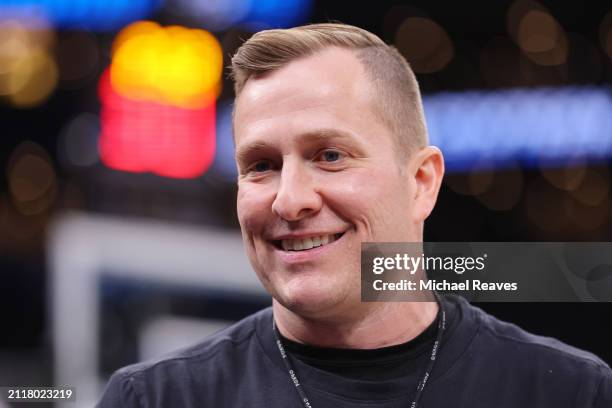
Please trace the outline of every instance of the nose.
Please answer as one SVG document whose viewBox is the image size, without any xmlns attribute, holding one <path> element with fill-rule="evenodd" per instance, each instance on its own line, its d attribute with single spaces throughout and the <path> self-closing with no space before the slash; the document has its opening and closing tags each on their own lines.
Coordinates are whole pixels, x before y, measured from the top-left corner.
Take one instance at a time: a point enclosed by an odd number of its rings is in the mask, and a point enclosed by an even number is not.
<svg viewBox="0 0 612 408">
<path fill-rule="evenodd" d="M 297 221 L 307 217 L 319 211 L 322 204 L 322 199 L 317 190 L 314 178 L 309 172 L 305 165 L 296 160 L 285 160 L 282 169 L 277 193 L 272 205 L 272 211 L 286 221 Z"/>
</svg>

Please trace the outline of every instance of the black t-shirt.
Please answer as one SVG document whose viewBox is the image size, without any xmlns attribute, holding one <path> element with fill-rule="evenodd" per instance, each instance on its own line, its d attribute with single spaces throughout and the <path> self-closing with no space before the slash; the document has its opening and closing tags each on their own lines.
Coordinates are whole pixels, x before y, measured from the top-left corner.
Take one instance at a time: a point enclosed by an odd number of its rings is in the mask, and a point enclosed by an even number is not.
<svg viewBox="0 0 612 408">
<path fill-rule="evenodd" d="M 291 357 L 296 358 L 312 367 L 348 378 L 375 381 L 385 381 L 393 378 L 411 375 L 421 375 L 428 361 L 437 333 L 440 314 L 438 313 L 435 320 L 421 333 L 412 340 L 402 344 L 375 349 L 355 349 L 327 348 L 305 345 L 290 340 L 279 334 L 285 349 Z M 454 328 L 456 308 L 452 307 L 447 311 L 446 324 L 443 341 L 450 336 Z"/>
<path fill-rule="evenodd" d="M 531 407 L 546 408 L 579 407 L 612 408 L 612 372 L 606 364 L 592 354 L 573 348 L 553 339 L 532 335 L 511 324 L 500 321 L 456 296 L 447 296 L 442 298 L 449 315 L 449 325 L 438 352 L 438 359 L 420 401 L 420 407 Z M 281 359 L 272 330 L 272 310 L 268 308 L 208 338 L 202 343 L 156 361 L 142 363 L 124 368 L 113 375 L 98 406 L 102 408 L 131 407 L 200 407 L 302 407 L 301 402 Z M 435 323 L 418 337 L 406 344 L 374 350 L 325 349 L 300 345 L 284 339 L 295 369 L 313 407 L 372 407 L 383 408 L 408 407 L 412 401 L 422 364 L 427 359 L 436 329 Z"/>
</svg>

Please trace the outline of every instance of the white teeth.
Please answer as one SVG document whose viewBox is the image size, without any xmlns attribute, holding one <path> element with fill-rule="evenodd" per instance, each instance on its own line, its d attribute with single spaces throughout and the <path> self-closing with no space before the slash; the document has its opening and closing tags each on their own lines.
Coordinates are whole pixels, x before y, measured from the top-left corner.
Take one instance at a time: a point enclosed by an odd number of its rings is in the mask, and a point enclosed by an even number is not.
<svg viewBox="0 0 612 408">
<path fill-rule="evenodd" d="M 307 249 L 311 249 L 313 246 L 313 242 L 311 238 L 306 238 L 302 240 L 302 248 L 303 250 Z"/>
<path fill-rule="evenodd" d="M 303 249 L 303 245 L 302 240 L 298 239 L 293 241 L 293 250 L 301 250 Z"/>
<path fill-rule="evenodd" d="M 336 240 L 335 235 L 323 235 L 321 236 L 317 236 L 300 239 L 281 240 L 281 245 L 284 251 L 294 250 L 293 251 L 305 250 L 320 246 L 325 245 L 332 242 Z"/>
<path fill-rule="evenodd" d="M 282 240 L 281 243 L 283 250 L 287 251 L 291 248 L 288 240 Z"/>
</svg>

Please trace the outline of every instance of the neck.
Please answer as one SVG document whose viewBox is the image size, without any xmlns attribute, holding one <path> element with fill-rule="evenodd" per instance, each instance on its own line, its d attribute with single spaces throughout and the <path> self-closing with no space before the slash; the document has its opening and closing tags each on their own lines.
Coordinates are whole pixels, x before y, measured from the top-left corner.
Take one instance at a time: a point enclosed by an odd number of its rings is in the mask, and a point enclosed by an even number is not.
<svg viewBox="0 0 612 408">
<path fill-rule="evenodd" d="M 281 334 L 290 340 L 304 344 L 322 347 L 363 349 L 373 349 L 401 344 L 412 340 L 424 331 L 435 319 L 438 312 L 438 304 L 434 302 L 405 302 L 371 303 L 367 305 L 367 311 L 347 318 L 328 318 L 322 319 L 302 316 L 284 307 L 277 301 L 273 299 L 273 307 L 275 322 Z"/>
</svg>

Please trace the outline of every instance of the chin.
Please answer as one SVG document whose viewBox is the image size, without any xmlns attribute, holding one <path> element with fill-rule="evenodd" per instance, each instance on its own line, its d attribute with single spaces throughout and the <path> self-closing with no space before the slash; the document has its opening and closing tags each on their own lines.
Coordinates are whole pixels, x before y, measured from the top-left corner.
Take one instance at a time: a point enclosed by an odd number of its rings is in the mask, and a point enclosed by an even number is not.
<svg viewBox="0 0 612 408">
<path fill-rule="evenodd" d="M 277 301 L 290 311 L 300 316 L 308 318 L 322 318 L 333 315 L 340 309 L 342 309 L 347 294 L 339 291 L 337 287 L 321 287 L 321 285 L 309 285 L 303 281 L 300 285 L 285 287 L 283 291 L 276 298 Z"/>
<path fill-rule="evenodd" d="M 284 304 L 282 305 L 289 310 L 294 314 L 306 319 L 314 319 L 321 320 L 332 315 L 331 311 L 336 309 L 333 304 L 317 303 L 307 303 L 296 302 L 292 303 Z"/>
</svg>

